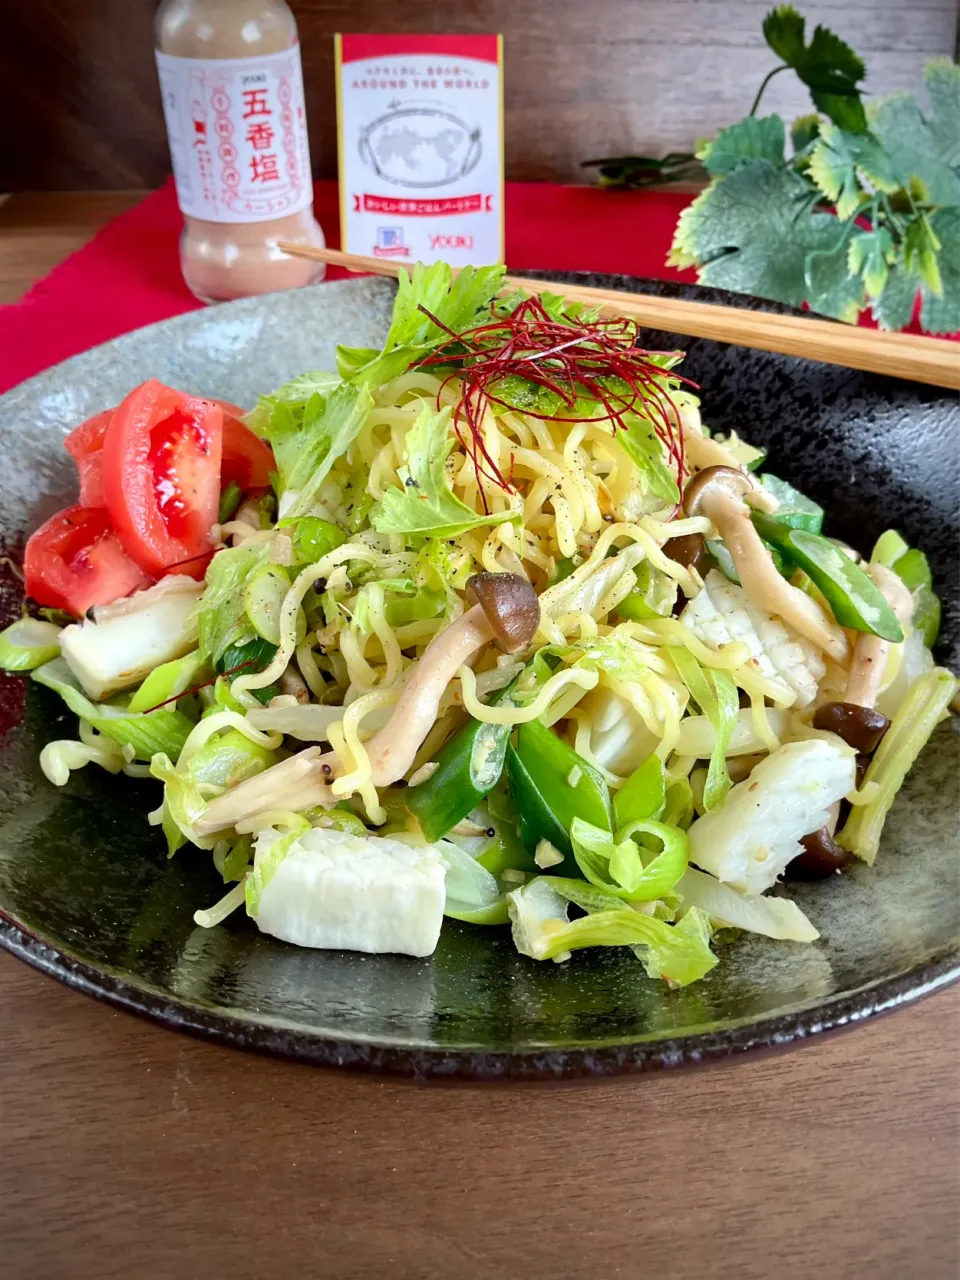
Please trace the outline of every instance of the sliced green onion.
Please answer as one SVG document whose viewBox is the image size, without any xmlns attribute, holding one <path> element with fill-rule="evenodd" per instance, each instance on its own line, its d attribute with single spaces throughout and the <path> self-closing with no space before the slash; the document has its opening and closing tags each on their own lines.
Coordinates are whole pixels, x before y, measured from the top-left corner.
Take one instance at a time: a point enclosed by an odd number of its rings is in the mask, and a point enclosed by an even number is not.
<svg viewBox="0 0 960 1280">
<path fill-rule="evenodd" d="M 16 621 L 0 633 L 0 668 L 13 672 L 21 672 L 33 670 L 60 656 L 59 634 L 62 629 L 49 622 L 28 618 L 23 618 Z"/>
</svg>

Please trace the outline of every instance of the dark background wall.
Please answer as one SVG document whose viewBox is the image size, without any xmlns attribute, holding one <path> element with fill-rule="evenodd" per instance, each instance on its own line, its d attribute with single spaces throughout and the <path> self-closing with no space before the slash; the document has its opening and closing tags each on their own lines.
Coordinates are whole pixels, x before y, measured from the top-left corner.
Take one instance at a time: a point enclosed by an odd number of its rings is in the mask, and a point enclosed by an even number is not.
<svg viewBox="0 0 960 1280">
<path fill-rule="evenodd" d="M 332 36 L 335 31 L 501 31 L 506 38 L 507 176 L 518 179 L 582 180 L 579 162 L 592 156 L 634 150 L 684 148 L 747 111 L 759 81 L 776 61 L 761 39 L 761 20 L 774 0 L 445 0 L 292 0 L 300 28 L 314 165 L 317 176 L 334 176 L 336 163 Z M 151 48 L 155 0 L 0 0 L 0 92 L 9 125 L 0 135 L 0 188 L 7 190 L 114 189 L 157 185 L 170 171 Z M 958 0 L 862 0 L 810 4 L 794 0 L 812 24 L 822 21 L 847 39 L 868 62 L 870 91 L 918 90 L 925 58 L 956 53 Z M 784 76 L 772 82 L 767 108 L 795 114 L 810 108 L 803 94 Z"/>
</svg>

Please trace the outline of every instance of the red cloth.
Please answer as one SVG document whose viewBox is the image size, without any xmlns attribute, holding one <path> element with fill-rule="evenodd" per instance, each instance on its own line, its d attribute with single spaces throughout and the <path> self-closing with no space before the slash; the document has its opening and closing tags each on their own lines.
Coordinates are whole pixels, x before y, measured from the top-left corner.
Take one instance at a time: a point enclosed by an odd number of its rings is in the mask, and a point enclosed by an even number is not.
<svg viewBox="0 0 960 1280">
<path fill-rule="evenodd" d="M 171 181 L 101 229 L 93 240 L 39 281 L 19 304 L 0 308 L 0 391 L 72 355 L 131 330 L 199 307 L 179 275 L 178 242 L 181 221 Z M 507 262 L 514 269 L 587 270 L 674 279 L 695 279 L 694 272 L 679 273 L 664 265 L 679 213 L 692 197 L 671 192 L 645 193 L 543 184 L 510 183 L 506 189 Z M 338 244 L 338 208 L 336 183 L 317 183 L 314 209 L 329 243 Z M 333 269 L 330 277 L 346 274 Z"/>
</svg>

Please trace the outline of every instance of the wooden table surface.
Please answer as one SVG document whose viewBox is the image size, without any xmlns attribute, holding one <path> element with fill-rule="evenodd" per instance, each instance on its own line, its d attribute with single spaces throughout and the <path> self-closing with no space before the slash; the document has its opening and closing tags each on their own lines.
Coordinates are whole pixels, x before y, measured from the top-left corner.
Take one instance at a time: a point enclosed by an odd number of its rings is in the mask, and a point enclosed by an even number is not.
<svg viewBox="0 0 960 1280">
<path fill-rule="evenodd" d="M 427 1088 L 331 1073 L 208 1045 L 100 1005 L 0 954 L 0 1273 L 7 1280 L 318 1276 L 328 1280 L 493 1280 L 587 1280 L 667 1274 L 673 1279 L 953 1280 L 960 1271 L 960 987 L 900 1012 L 783 1054 L 699 1070 L 596 1085 L 477 1089 Z M 82 199 L 14 197 L 0 207 L 0 300 L 9 301 L 133 197 L 123 193 Z"/>
</svg>

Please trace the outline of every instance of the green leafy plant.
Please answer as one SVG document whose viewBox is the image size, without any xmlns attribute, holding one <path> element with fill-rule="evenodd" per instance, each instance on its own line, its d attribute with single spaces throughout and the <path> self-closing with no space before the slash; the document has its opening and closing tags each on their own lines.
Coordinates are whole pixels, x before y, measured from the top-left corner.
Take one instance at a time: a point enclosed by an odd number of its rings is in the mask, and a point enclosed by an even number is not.
<svg viewBox="0 0 960 1280">
<path fill-rule="evenodd" d="M 762 23 L 765 40 L 783 61 L 762 81 L 749 115 L 698 146 L 695 157 L 710 178 L 709 185 L 680 216 L 668 261 L 673 267 L 696 267 L 700 283 L 760 296 L 852 322 L 868 304 L 881 327 L 898 330 L 909 323 L 919 293 L 921 327 L 934 334 L 960 331 L 960 68 L 945 58 L 930 61 L 924 76 L 931 109 L 926 116 L 910 94 L 898 94 L 863 105 L 860 84 L 867 72 L 861 59 L 836 34 L 818 25 L 807 43 L 805 19 L 789 4 L 771 10 Z M 756 116 L 764 92 L 772 78 L 790 69 L 807 85 L 817 111 L 793 121 L 789 131 L 780 115 Z M 603 182 L 642 186 L 652 170 L 636 157 L 599 162 Z M 675 172 L 684 157 L 668 157 Z"/>
</svg>

